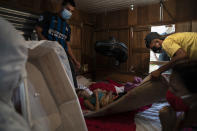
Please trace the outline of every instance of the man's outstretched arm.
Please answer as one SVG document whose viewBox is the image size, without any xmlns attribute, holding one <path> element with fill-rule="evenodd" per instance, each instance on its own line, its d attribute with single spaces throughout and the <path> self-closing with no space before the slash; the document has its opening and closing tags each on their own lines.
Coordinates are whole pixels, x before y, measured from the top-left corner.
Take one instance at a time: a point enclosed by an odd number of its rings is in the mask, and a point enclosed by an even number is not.
<svg viewBox="0 0 197 131">
<path fill-rule="evenodd" d="M 168 70 L 178 61 L 184 59 L 188 59 L 189 58 L 186 52 L 181 48 L 179 48 L 170 61 L 166 64 L 161 67 L 155 71 L 151 72 L 151 75 L 153 79 L 155 79 L 159 78 L 160 74 Z"/>
</svg>

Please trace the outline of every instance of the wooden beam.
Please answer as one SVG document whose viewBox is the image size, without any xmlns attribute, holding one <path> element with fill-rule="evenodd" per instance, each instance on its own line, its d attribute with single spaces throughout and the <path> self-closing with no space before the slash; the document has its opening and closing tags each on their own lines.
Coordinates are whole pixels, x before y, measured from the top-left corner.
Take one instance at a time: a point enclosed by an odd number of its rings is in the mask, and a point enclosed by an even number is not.
<svg viewBox="0 0 197 131">
<path fill-rule="evenodd" d="M 169 61 L 150 61 L 150 64 L 161 65 L 167 64 Z"/>
</svg>

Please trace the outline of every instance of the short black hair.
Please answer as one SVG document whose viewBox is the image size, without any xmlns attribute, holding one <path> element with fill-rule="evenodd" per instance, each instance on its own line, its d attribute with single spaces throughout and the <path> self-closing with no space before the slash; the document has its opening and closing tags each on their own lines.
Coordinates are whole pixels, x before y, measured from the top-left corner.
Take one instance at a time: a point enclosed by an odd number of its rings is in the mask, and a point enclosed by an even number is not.
<svg viewBox="0 0 197 131">
<path fill-rule="evenodd" d="M 76 90 L 76 94 L 77 94 L 82 91 L 86 91 L 83 89 L 76 89 L 75 92 Z"/>
<path fill-rule="evenodd" d="M 196 85 L 196 81 L 197 81 L 196 77 L 197 73 L 197 61 L 195 60 L 190 60 L 186 59 L 188 60 L 183 60 L 176 62 L 177 63 L 173 66 L 172 70 L 173 68 L 173 73 L 176 73 L 178 75 L 185 86 L 189 91 L 191 93 L 197 93 L 197 89 L 195 85 Z"/>
<path fill-rule="evenodd" d="M 147 35 L 145 39 L 145 44 L 147 48 L 150 48 L 151 41 L 155 39 L 159 39 L 163 40 L 166 38 L 160 35 L 156 32 L 152 32 L 148 34 Z"/>
<path fill-rule="evenodd" d="M 63 0 L 62 5 L 65 6 L 67 4 L 69 4 L 73 6 L 74 7 L 76 7 L 76 5 L 74 1 L 75 0 Z"/>
</svg>

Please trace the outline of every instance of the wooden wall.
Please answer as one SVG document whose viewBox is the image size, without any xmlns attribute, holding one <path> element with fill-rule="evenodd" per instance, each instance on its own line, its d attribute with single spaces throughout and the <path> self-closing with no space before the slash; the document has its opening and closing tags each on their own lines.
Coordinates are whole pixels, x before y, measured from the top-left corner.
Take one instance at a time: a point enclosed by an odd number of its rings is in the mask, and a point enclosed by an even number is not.
<svg viewBox="0 0 197 131">
<path fill-rule="evenodd" d="M 176 27 L 176 32 L 197 32 L 197 21 L 188 21 L 186 22 L 180 22 L 176 23 L 175 27 L 176 25 L 175 29 Z"/>
<path fill-rule="evenodd" d="M 140 6 L 134 9 L 133 11 L 129 10 L 129 16 L 128 21 L 129 25 L 151 25 L 166 24 L 171 23 L 182 22 L 190 20 L 197 20 L 197 9 L 195 6 L 197 5 L 197 1 L 195 0 L 169 0 L 163 3 L 165 4 L 166 9 L 164 9 L 164 17 L 162 23 L 160 20 L 160 5 L 159 3 L 157 4 L 142 6 Z M 168 13 L 169 12 L 173 18 L 170 17 Z"/>
<path fill-rule="evenodd" d="M 29 1 L 25 0 L 0 0 L 0 6 L 6 7 L 19 10 L 23 11 L 27 11 L 37 13 L 41 12 L 42 7 L 41 6 L 43 0 L 27 0 Z"/>
<path fill-rule="evenodd" d="M 160 20 L 160 5 L 158 2 L 157 4 L 142 6 L 136 7 L 133 11 L 129 10 L 129 14 L 128 23 L 130 25 L 149 25 L 165 23 L 169 23 L 173 22 L 172 18 L 170 17 L 166 11 L 165 9 L 164 12 L 164 17 L 162 23 Z M 168 0 L 168 1 L 164 3 L 166 7 L 169 11 L 174 18 L 175 16 L 176 8 L 176 1 L 174 0 Z"/>
<path fill-rule="evenodd" d="M 135 71 L 135 73 L 146 73 L 148 72 L 149 58 L 149 50 L 145 48 L 144 39 L 145 35 L 150 32 L 150 28 L 148 27 L 149 26 L 145 27 L 138 26 L 137 15 L 136 9 L 133 13 L 129 10 L 121 10 L 123 11 L 119 11 L 102 14 L 97 15 L 96 22 L 96 26 L 97 28 L 95 34 L 95 41 L 108 40 L 110 36 L 114 36 L 117 40 L 126 44 L 128 48 L 128 58 L 127 62 L 122 64 L 118 67 L 114 68 L 114 61 L 110 58 L 97 54 L 96 60 L 97 60 L 96 66 L 96 70 L 100 72 L 101 67 L 102 68 L 104 73 L 110 70 L 113 72 L 116 71 L 116 72 L 127 73 Z"/>
<path fill-rule="evenodd" d="M 128 10 L 121 10 L 123 11 L 118 11 L 106 13 L 98 14 L 96 17 L 96 27 L 94 39 L 94 45 L 96 41 L 109 40 L 109 37 L 115 37 L 116 40 L 125 43 L 129 48 L 130 44 L 130 28 L 128 25 Z M 116 71 L 123 72 L 127 72 L 129 68 L 129 61 L 120 65 L 121 66 L 114 66 L 115 62 L 115 59 L 96 54 L 95 59 L 96 57 L 96 69 L 99 73 L 103 68 L 103 72 L 110 72 L 115 70 Z M 130 55 L 130 51 L 129 54 L 127 55 Z"/>
<path fill-rule="evenodd" d="M 130 28 L 120 28 L 118 29 L 111 29 L 107 31 L 101 31 L 95 32 L 96 38 L 97 41 L 104 40 L 108 40 L 110 39 L 108 38 L 112 36 L 116 38 L 116 40 L 124 43 L 129 47 L 130 45 L 130 39 L 129 41 L 130 33 Z M 97 54 L 96 59 L 96 63 L 97 67 L 102 67 L 107 69 L 108 70 L 114 68 L 114 66 L 115 60 L 110 58 L 111 57 L 107 57 Z M 117 67 L 119 71 L 127 71 L 128 68 L 126 67 L 130 66 L 128 64 L 128 60 L 127 62 L 122 64 L 118 67 Z"/>
<path fill-rule="evenodd" d="M 70 43 L 72 48 L 72 50 L 77 59 L 82 65 L 85 64 L 91 65 L 93 63 L 91 62 L 93 58 L 92 53 L 94 49 L 93 48 L 93 39 L 94 27 L 86 24 L 80 26 L 72 23 L 70 23 L 71 27 L 71 39 Z"/>
<path fill-rule="evenodd" d="M 91 69 L 92 62 L 91 62 L 93 58 L 92 54 L 93 48 L 93 40 L 94 28 L 95 18 L 93 15 L 89 15 L 83 12 L 76 10 L 72 17 L 72 18 L 69 22 L 71 26 L 71 45 L 73 52 L 77 59 L 81 64 L 81 65 L 88 64 L 88 65 L 90 68 Z"/>
<path fill-rule="evenodd" d="M 150 34 L 150 27 L 148 26 L 133 26 L 133 29 L 132 34 L 133 34 L 130 39 L 131 39 L 130 51 L 132 54 L 129 58 L 130 66 L 131 70 L 135 71 L 135 73 L 140 74 L 147 74 L 149 70 L 150 54 L 149 48 L 148 50 L 146 47 L 144 41 L 144 39 L 149 32 Z"/>
<path fill-rule="evenodd" d="M 96 15 L 96 26 L 97 30 L 100 29 L 112 28 L 122 26 L 128 25 L 128 10 L 120 10 L 122 11 L 107 12 Z"/>
<path fill-rule="evenodd" d="M 177 1 L 176 8 L 176 20 L 180 22 L 181 21 L 196 20 L 197 18 L 197 7 L 196 9 L 197 1 L 195 0 L 175 0 Z"/>
</svg>

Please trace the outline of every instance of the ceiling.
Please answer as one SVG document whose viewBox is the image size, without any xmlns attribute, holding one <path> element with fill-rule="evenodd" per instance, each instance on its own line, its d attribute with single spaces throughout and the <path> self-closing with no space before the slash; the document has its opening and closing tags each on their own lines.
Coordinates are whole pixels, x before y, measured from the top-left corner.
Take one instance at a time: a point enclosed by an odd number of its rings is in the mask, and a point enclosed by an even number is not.
<svg viewBox="0 0 197 131">
<path fill-rule="evenodd" d="M 123 9 L 129 8 L 131 4 L 134 4 L 136 6 L 148 4 L 158 3 L 161 0 L 75 0 L 78 9 L 89 13 L 98 13 L 118 10 Z"/>
</svg>

